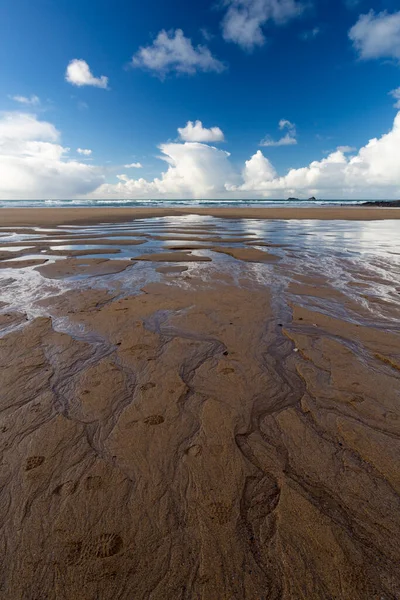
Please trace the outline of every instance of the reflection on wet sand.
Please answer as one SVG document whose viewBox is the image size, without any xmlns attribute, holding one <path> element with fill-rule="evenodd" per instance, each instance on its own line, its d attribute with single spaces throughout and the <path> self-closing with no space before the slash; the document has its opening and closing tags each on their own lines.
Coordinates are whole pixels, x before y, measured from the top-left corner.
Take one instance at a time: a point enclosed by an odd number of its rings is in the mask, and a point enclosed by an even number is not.
<svg viewBox="0 0 400 600">
<path fill-rule="evenodd" d="M 398 458 L 400 454 L 400 240 L 393 222 L 334 222 L 231 220 L 184 216 L 137 220 L 131 223 L 0 230 L 0 281 L 1 289 L 0 324 L 2 485 L 0 500 L 3 548 L 7 548 L 0 585 L 1 598 L 60 598 L 64 600 L 197 599 L 395 599 L 400 597 L 400 470 Z M 189 243 L 182 247 L 182 232 Z"/>
</svg>

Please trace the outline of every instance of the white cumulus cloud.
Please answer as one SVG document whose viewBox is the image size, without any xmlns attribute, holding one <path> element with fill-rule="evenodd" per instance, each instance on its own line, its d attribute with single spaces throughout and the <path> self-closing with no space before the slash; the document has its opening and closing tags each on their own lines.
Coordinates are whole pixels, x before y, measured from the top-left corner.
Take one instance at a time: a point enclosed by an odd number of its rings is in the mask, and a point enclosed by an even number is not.
<svg viewBox="0 0 400 600">
<path fill-rule="evenodd" d="M 40 100 L 38 96 L 34 95 L 29 96 L 31 97 L 20 96 L 22 95 L 17 95 L 15 96 L 9 96 L 11 99 L 21 104 L 35 106 L 40 104 Z"/>
<path fill-rule="evenodd" d="M 232 166 L 229 153 L 206 143 L 189 141 L 162 144 L 159 148 L 166 167 L 159 177 L 153 179 L 135 178 L 123 173 L 119 174 L 115 183 L 105 183 L 104 174 L 107 170 L 69 159 L 69 149 L 60 144 L 60 134 L 53 124 L 38 119 L 35 115 L 15 112 L 0 115 L 0 199 L 89 197 L 96 198 L 196 198 L 250 198 L 265 197 L 280 198 L 288 196 L 330 198 L 395 198 L 400 196 L 400 111 L 396 116 L 390 131 L 370 141 L 358 151 L 349 146 L 340 146 L 326 157 L 299 168 L 291 169 L 285 174 L 279 175 L 268 157 L 260 149 L 247 160 L 241 172 Z M 279 124 L 283 131 L 293 124 L 283 119 Z"/>
<path fill-rule="evenodd" d="M 251 51 L 257 46 L 262 46 L 265 42 L 265 37 L 263 27 L 270 21 L 278 25 L 284 24 L 291 19 L 299 16 L 304 11 L 304 5 L 296 0 L 225 0 L 224 5 L 228 8 L 222 22 L 222 28 L 224 40 L 236 43 L 246 50 Z"/>
<path fill-rule="evenodd" d="M 118 176 L 119 182 L 115 184 L 104 184 L 94 193 L 92 197 L 121 198 L 197 198 L 218 197 L 226 195 L 225 183 L 229 182 L 233 185 L 238 179 L 229 161 L 229 153 L 208 145 L 196 142 L 186 142 L 184 143 L 169 143 L 159 146 L 162 153 L 161 158 L 168 164 L 168 168 L 159 178 L 149 181 L 142 178 L 138 179 L 130 178 L 124 174 Z"/>
<path fill-rule="evenodd" d="M 327 198 L 391 198 L 400 196 L 400 111 L 396 116 L 392 130 L 378 138 L 373 138 L 353 156 L 345 156 L 350 151 L 348 147 L 339 149 L 320 161 L 314 161 L 308 166 L 297 169 L 291 169 L 285 176 L 279 177 L 274 175 L 268 164 L 263 162 L 259 152 L 250 160 L 250 164 L 261 165 L 253 179 L 249 176 L 245 177 L 245 183 L 238 187 L 229 188 L 233 191 L 249 191 L 269 197 L 311 195 Z"/>
<path fill-rule="evenodd" d="M 78 87 L 87 86 L 92 86 L 107 89 L 108 87 L 108 77 L 103 75 L 99 77 L 95 77 L 92 73 L 87 62 L 81 59 L 72 59 L 67 67 L 65 77 L 66 81 Z"/>
<path fill-rule="evenodd" d="M 183 141 L 192 142 L 220 142 L 224 141 L 224 135 L 221 129 L 218 127 L 205 128 L 200 120 L 193 122 L 189 120 L 184 128 L 178 128 L 178 132 L 180 137 Z"/>
<path fill-rule="evenodd" d="M 128 168 L 133 168 L 138 169 L 143 168 L 141 163 L 139 162 L 135 162 L 137 163 L 133 163 L 124 165 L 124 167 L 130 169 Z"/>
<path fill-rule="evenodd" d="M 276 147 L 293 145 L 297 145 L 296 133 L 296 129 L 295 125 L 286 119 L 282 119 L 279 123 L 279 130 L 287 130 L 286 134 L 278 140 L 273 140 L 270 136 L 266 136 L 260 143 L 260 146 L 269 147 Z"/>
<path fill-rule="evenodd" d="M 91 149 L 87 149 L 77 148 L 77 153 L 78 153 L 85 156 L 90 156 L 92 154 L 92 150 Z"/>
<path fill-rule="evenodd" d="M 146 47 L 141 47 L 137 53 L 133 56 L 132 61 L 133 66 L 147 69 L 163 77 L 169 73 L 175 72 L 179 74 L 187 74 L 191 75 L 197 72 L 215 72 L 220 73 L 225 69 L 225 65 L 213 56 L 210 50 L 204 45 L 193 46 L 191 39 L 186 37 L 181 29 L 177 29 L 174 31 L 160 31 L 153 43 Z"/>
<path fill-rule="evenodd" d="M 245 162 L 245 167 L 242 174 L 245 183 L 241 186 L 243 190 L 252 190 L 258 186 L 262 186 L 264 181 L 268 181 L 273 179 L 278 175 L 270 161 L 264 156 L 259 149 L 249 160 Z"/>
<path fill-rule="evenodd" d="M 400 11 L 395 13 L 389 13 L 385 10 L 377 15 L 372 9 L 368 14 L 364 14 L 360 16 L 357 22 L 349 31 L 349 36 L 361 59 L 392 58 L 400 60 Z"/>
<path fill-rule="evenodd" d="M 60 134 L 51 122 L 39 121 L 36 115 L 16 112 L 0 114 L 0 199 L 29 199 L 68 198 L 86 194 L 97 188 L 104 179 L 100 169 L 66 158 L 70 149 L 59 144 Z"/>
</svg>

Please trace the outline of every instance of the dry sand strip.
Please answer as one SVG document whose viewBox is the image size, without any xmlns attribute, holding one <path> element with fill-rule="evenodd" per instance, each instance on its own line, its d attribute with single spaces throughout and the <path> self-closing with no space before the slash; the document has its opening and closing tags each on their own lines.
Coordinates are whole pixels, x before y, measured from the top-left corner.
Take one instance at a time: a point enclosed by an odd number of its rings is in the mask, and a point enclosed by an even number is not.
<svg viewBox="0 0 400 600">
<path fill-rule="evenodd" d="M 275 208 L 199 208 L 191 207 L 178 209 L 168 208 L 157 209 L 139 208 L 34 208 L 12 209 L 0 208 L 0 227 L 21 226 L 37 226 L 87 224 L 119 222 L 155 217 L 188 215 L 192 214 L 234 219 L 276 219 L 359 220 L 400 219 L 400 208 L 382 208 L 354 206 L 332 207 L 325 206 L 316 208 L 287 207 Z"/>
<path fill-rule="evenodd" d="M 42 266 L 37 269 L 44 277 L 52 279 L 60 279 L 67 277 L 82 275 L 89 276 L 95 276 L 115 274 L 121 272 L 135 264 L 132 260 L 112 260 L 97 258 L 66 258 Z"/>
<path fill-rule="evenodd" d="M 23 258 L 20 260 L 4 260 L 0 261 L 0 269 L 18 269 L 30 267 L 37 266 L 45 264 L 48 260 L 48 258 L 40 259 L 28 259 L 24 260 Z"/>
<path fill-rule="evenodd" d="M 45 251 L 53 256 L 61 256 L 59 257 L 66 256 L 75 257 L 95 255 L 99 254 L 104 255 L 114 254 L 118 254 L 122 251 L 118 248 L 96 248 L 98 249 L 74 250 L 70 249 L 66 250 L 53 250 L 49 249 Z M 43 253 L 45 256 L 46 254 L 44 251 Z"/>
<path fill-rule="evenodd" d="M 209 262 L 213 259 L 209 258 L 211 257 L 195 255 L 190 252 L 176 251 L 178 252 L 173 252 L 151 253 L 139 256 L 132 257 L 136 261 L 163 262 Z"/>
<path fill-rule="evenodd" d="M 275 262 L 281 259 L 277 256 L 255 248 L 229 247 L 216 247 L 216 246 L 212 248 L 212 252 L 216 252 L 226 254 L 238 260 L 249 262 Z"/>
<path fill-rule="evenodd" d="M 231 236 L 217 235 L 211 236 L 209 235 L 200 237 L 196 235 L 190 235 L 190 230 L 188 229 L 185 236 L 182 235 L 176 236 L 172 234 L 164 235 L 149 235 L 149 238 L 156 240 L 169 242 L 167 241 L 174 241 L 173 240 L 184 243 L 186 241 L 190 242 L 217 243 L 244 243 L 248 242 L 251 244 L 256 245 L 256 239 L 248 236 Z"/>
<path fill-rule="evenodd" d="M 146 240 L 117 240 L 113 239 L 109 240 L 105 238 L 78 238 L 62 239 L 60 240 L 53 237 L 51 239 L 45 238 L 30 240 L 26 240 L 27 245 L 34 248 L 41 247 L 73 246 L 80 245 L 103 246 L 129 246 L 140 245 L 146 243 Z M 4 244 L 11 248 L 14 246 L 21 246 L 21 242 L 4 242 Z"/>
<path fill-rule="evenodd" d="M 172 265 L 168 265 L 166 266 L 161 266 L 156 268 L 156 271 L 160 273 L 167 274 L 179 274 L 184 272 L 188 270 L 187 266 Z"/>
</svg>

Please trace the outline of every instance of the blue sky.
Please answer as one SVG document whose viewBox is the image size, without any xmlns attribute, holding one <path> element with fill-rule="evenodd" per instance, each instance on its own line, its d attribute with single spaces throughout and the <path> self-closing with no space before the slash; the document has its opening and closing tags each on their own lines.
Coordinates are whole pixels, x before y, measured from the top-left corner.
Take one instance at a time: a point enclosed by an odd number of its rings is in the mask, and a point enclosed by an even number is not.
<svg viewBox="0 0 400 600">
<path fill-rule="evenodd" d="M 175 187 L 141 188 L 132 183 L 125 189 L 111 189 L 119 174 L 131 179 L 142 178 L 150 183 L 169 168 L 179 167 L 172 179 L 189 177 L 211 161 L 211 150 L 190 145 L 216 146 L 223 163 L 222 152 L 229 152 L 229 167 L 222 166 L 221 181 L 208 181 L 194 193 L 186 183 L 175 194 L 200 197 L 225 193 L 279 197 L 290 191 L 305 193 L 315 190 L 338 197 L 340 190 L 302 184 L 295 188 L 290 181 L 246 188 L 245 162 L 254 157 L 262 176 L 274 180 L 333 154 L 337 147 L 362 148 L 373 138 L 392 131 L 398 99 L 388 94 L 400 87 L 400 5 L 393 0 L 305 0 L 228 0 L 220 3 L 206 0 L 188 3 L 184 0 L 135 2 L 100 0 L 2 0 L 0 4 L 0 46 L 1 50 L 0 109 L 3 115 L 36 115 L 36 120 L 50 124 L 59 132 L 48 139 L 40 132 L 38 143 L 56 143 L 71 150 L 59 154 L 57 160 L 64 162 L 78 160 L 92 170 L 82 174 L 93 178 L 93 185 L 105 183 L 100 195 L 136 193 L 140 195 L 174 195 Z M 224 135 L 224 142 L 205 139 L 178 140 L 177 128 L 200 119 L 204 128 L 219 127 Z M 156 42 L 161 31 L 171 48 L 178 48 L 178 28 L 185 44 L 189 44 L 197 64 L 176 62 L 169 68 L 165 64 L 165 45 Z M 65 76 L 68 64 L 77 59 L 87 62 L 91 78 L 81 85 Z M 390 188 L 371 182 L 374 197 L 400 194 L 400 183 L 390 178 Z M 31 193 L 12 182 L 0 194 L 4 197 L 27 197 Z M 100 188 L 78 187 L 65 187 L 68 194 L 95 193 Z M 61 180 L 42 192 L 51 196 L 60 193 Z M 32 152 L 22 148 L 18 160 L 32 159 Z M 143 168 L 126 170 L 123 165 L 139 162 Z M 75 153 L 77 148 L 91 149 L 90 156 Z M 351 192 L 355 195 L 372 195 L 362 188 Z M 100 77 L 107 78 L 107 90 L 101 82 Z M 185 161 L 189 172 L 182 175 Z M 186 161 L 186 149 L 193 157 Z M 391 140 L 391 151 L 398 141 Z M 41 194 L 40 184 L 34 194 Z M 281 139 L 282 145 L 271 145 Z"/>
</svg>

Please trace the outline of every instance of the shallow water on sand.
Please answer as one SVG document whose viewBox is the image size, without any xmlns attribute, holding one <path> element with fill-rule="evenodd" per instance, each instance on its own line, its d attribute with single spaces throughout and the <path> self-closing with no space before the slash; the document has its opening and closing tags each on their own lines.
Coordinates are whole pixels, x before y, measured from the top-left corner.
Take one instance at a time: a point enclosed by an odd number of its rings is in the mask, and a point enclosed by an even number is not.
<svg viewBox="0 0 400 600">
<path fill-rule="evenodd" d="M 191 280 L 199 280 L 209 284 L 227 278 L 240 285 L 268 286 L 280 293 L 288 290 L 291 282 L 300 283 L 304 276 L 324 281 L 326 286 L 341 292 L 350 299 L 369 308 L 376 318 L 385 319 L 385 303 L 398 304 L 400 300 L 400 244 L 399 225 L 397 221 L 277 221 L 242 219 L 222 219 L 197 215 L 140 219 L 129 223 L 103 224 L 84 226 L 64 226 L 50 229 L 39 227 L 0 231 L 1 249 L 4 253 L 0 273 L 1 297 L 6 306 L 3 311 L 11 308 L 35 313 L 35 302 L 47 294 L 69 289 L 90 287 L 113 288 L 117 281 L 121 293 L 137 293 L 147 283 L 166 279 L 184 286 L 190 285 Z M 90 277 L 78 272 L 62 278 L 50 280 L 43 277 L 35 267 L 7 268 L 9 264 L 34 259 L 46 259 L 50 262 L 65 261 L 69 253 L 79 253 L 79 259 L 119 260 L 125 259 L 134 261 L 136 257 L 182 250 L 193 257 L 209 257 L 211 262 L 187 262 L 180 257 L 169 265 L 184 265 L 188 269 L 181 273 L 160 274 L 157 270 L 163 262 L 139 261 L 120 273 Z M 224 248 L 241 248 L 254 248 L 277 257 L 277 262 L 271 263 L 239 260 L 223 252 Z M 332 298 L 324 298 L 322 303 L 325 310 L 336 303 Z M 309 303 L 313 293 L 309 293 L 305 301 Z M 218 245 L 222 252 L 212 250 Z"/>
</svg>

